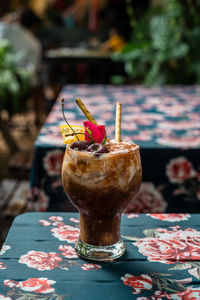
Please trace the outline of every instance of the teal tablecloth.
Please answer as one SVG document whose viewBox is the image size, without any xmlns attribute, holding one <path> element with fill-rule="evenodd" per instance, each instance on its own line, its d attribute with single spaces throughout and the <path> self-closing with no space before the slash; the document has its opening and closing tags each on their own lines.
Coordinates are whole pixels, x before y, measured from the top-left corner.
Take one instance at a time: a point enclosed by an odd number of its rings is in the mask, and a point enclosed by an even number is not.
<svg viewBox="0 0 200 300">
<path fill-rule="evenodd" d="M 0 253 L 0 299 L 18 299 L 22 300 L 45 299 L 58 300 L 62 299 L 107 300 L 136 299 L 140 300 L 155 299 L 200 299 L 200 232 L 199 223 L 200 215 L 180 214 L 135 214 L 123 215 L 121 231 L 127 249 L 125 255 L 116 261 L 102 263 L 89 261 L 78 258 L 74 249 L 74 245 L 79 233 L 79 215 L 75 213 L 27 213 L 16 218 L 10 230 L 6 240 Z"/>
<path fill-rule="evenodd" d="M 159 212 L 184 212 L 193 213 L 200 212 L 200 87 L 180 87 L 146 88 L 139 86 L 124 86 L 118 87 L 110 85 L 66 85 L 59 96 L 40 133 L 35 142 L 35 152 L 31 175 L 31 200 L 30 210 L 43 211 L 74 211 L 73 207 L 67 199 L 62 187 L 61 178 L 61 167 L 64 150 L 64 145 L 59 129 L 59 125 L 64 124 L 62 115 L 60 102 L 61 98 L 65 98 L 65 113 L 70 124 L 82 125 L 85 118 L 74 101 L 76 97 L 80 97 L 91 112 L 99 124 L 105 124 L 108 138 L 114 138 L 115 104 L 119 100 L 122 104 L 122 137 L 138 143 L 141 148 L 141 154 L 143 169 L 143 181 L 139 195 L 129 208 L 128 212 L 146 213 Z"/>
</svg>

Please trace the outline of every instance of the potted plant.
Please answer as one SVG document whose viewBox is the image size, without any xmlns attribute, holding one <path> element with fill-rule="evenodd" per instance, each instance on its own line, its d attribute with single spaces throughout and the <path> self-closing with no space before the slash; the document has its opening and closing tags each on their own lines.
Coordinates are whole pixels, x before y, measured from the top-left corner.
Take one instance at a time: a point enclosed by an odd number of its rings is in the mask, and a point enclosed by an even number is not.
<svg viewBox="0 0 200 300">
<path fill-rule="evenodd" d="M 20 67 L 18 63 L 23 54 L 23 52 L 13 53 L 10 43 L 6 40 L 2 39 L 0 43 L 0 110 L 5 109 L 11 114 L 14 113 L 19 112 L 24 105 L 24 98 L 27 93 L 29 89 L 30 75 L 26 69 L 22 67 Z"/>
<path fill-rule="evenodd" d="M 132 35 L 129 41 L 120 52 L 113 55 L 113 60 L 123 62 L 124 64 L 128 82 L 142 83 L 148 85 L 179 84 L 198 84 L 200 81 L 200 63 L 199 52 L 200 30 L 200 23 L 197 10 L 200 6 L 199 1 L 196 5 L 191 1 L 187 1 L 184 5 L 175 0 L 170 1 L 166 0 L 159 1 L 159 7 L 151 6 L 148 11 L 136 21 L 131 1 L 127 0 L 127 9 L 130 19 L 130 23 L 132 27 Z"/>
<path fill-rule="evenodd" d="M 1 39 L 0 44 L 0 130 L 4 138 L 8 145 L 11 150 L 17 150 L 18 147 L 10 134 L 8 129 L 5 123 L 1 117 L 1 110 L 7 110 L 10 116 L 11 114 L 21 111 L 24 106 L 25 97 L 29 89 L 30 85 L 29 86 L 30 80 L 30 75 L 25 68 L 20 67 L 18 64 L 23 53 L 19 53 L 13 54 L 12 49 L 10 43 L 6 40 Z"/>
</svg>

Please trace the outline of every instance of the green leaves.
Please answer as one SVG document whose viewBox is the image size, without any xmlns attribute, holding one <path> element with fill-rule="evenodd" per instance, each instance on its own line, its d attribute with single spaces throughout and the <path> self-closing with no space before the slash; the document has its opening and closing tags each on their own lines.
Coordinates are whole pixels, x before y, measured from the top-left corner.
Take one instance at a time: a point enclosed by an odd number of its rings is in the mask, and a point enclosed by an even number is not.
<svg viewBox="0 0 200 300">
<path fill-rule="evenodd" d="M 131 40 L 126 44 L 121 53 L 117 53 L 113 56 L 113 60 L 119 60 L 124 62 L 126 72 L 128 76 L 129 80 L 135 79 L 141 83 L 148 85 L 154 85 L 190 83 L 200 83 L 200 61 L 199 52 L 200 30 L 199 25 L 190 29 L 187 23 L 188 16 L 193 20 L 191 7 L 181 5 L 179 1 L 175 0 L 164 0 L 160 6 L 155 8 L 154 6 L 150 7 L 147 13 L 138 19 L 133 30 Z"/>
<path fill-rule="evenodd" d="M 186 56 L 186 55 L 189 51 L 189 46 L 187 45 L 188 44 L 182 43 L 178 45 L 177 46 L 172 48 L 171 51 L 171 55 L 170 55 L 172 59 L 178 59 Z"/>
<path fill-rule="evenodd" d="M 89 136 L 90 140 L 91 143 L 94 144 L 94 141 L 92 135 L 92 131 L 88 128 L 86 128 L 86 130 Z"/>
<path fill-rule="evenodd" d="M 163 50 L 167 48 L 169 40 L 170 34 L 170 29 L 169 25 L 167 21 L 167 17 L 163 16 L 157 16 L 153 17 L 150 23 L 150 35 L 152 39 L 152 47 L 155 49 Z"/>
<path fill-rule="evenodd" d="M 186 44 L 182 42 L 180 42 L 181 32 L 181 26 L 172 24 L 169 22 L 169 18 L 166 16 L 158 16 L 153 18 L 151 24 L 150 29 L 152 40 L 152 46 L 157 50 L 161 51 L 163 54 L 161 57 L 160 61 L 163 61 L 173 59 L 179 59 L 183 57 L 187 54 L 189 50 L 189 46 Z"/>
<path fill-rule="evenodd" d="M 25 69 L 18 66 L 18 63 L 23 55 L 23 50 L 15 54 L 11 52 L 11 47 L 10 43 L 6 40 L 1 40 L 0 47 L 0 109 L 9 107 L 14 112 L 19 111 L 20 101 L 23 96 L 27 91 L 29 87 L 30 75 Z"/>
<path fill-rule="evenodd" d="M 30 293 L 22 291 L 18 291 L 14 289 L 7 293 L 7 296 L 14 297 L 11 299 L 24 300 L 38 300 L 36 299 L 45 300 L 62 300 L 63 298 L 63 296 L 58 295 L 54 293 L 48 294 L 50 295 L 46 295 L 39 293 L 41 294 L 35 293 Z M 66 298 L 72 296 L 70 295 L 65 295 Z"/>
<path fill-rule="evenodd" d="M 168 292 L 175 293 L 184 291 L 186 288 L 183 284 L 179 283 L 175 280 L 167 278 L 165 277 L 169 275 L 167 273 L 166 275 L 162 274 L 162 275 L 158 273 L 151 273 L 150 276 L 151 276 L 153 281 L 153 285 L 155 289 L 164 292 Z"/>
<path fill-rule="evenodd" d="M 106 142 L 107 136 L 105 134 L 104 140 L 103 138 L 102 144 L 103 146 Z M 91 138 L 92 138 L 92 137 L 91 136 Z"/>
</svg>

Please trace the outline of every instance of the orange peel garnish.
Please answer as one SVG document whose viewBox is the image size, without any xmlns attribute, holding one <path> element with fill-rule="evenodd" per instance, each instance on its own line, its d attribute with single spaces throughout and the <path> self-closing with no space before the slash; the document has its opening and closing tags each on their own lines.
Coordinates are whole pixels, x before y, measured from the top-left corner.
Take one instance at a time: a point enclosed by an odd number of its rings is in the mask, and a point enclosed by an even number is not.
<svg viewBox="0 0 200 300">
<path fill-rule="evenodd" d="M 61 134 L 64 140 L 64 143 L 70 145 L 74 142 L 78 141 L 76 136 L 70 127 L 69 125 L 61 125 L 59 126 Z M 85 128 L 82 126 L 74 125 L 70 125 L 78 136 L 79 140 L 81 141 L 85 140 L 85 134 L 84 136 Z M 73 135 L 69 136 L 67 135 L 73 134 L 75 135 Z"/>
</svg>

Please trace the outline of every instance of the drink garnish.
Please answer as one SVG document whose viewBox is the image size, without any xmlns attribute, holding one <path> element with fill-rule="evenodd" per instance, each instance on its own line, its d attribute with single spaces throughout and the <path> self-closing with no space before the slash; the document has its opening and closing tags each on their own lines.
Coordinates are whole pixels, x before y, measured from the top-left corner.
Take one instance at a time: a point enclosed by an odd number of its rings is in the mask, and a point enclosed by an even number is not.
<svg viewBox="0 0 200 300">
<path fill-rule="evenodd" d="M 76 98 L 75 101 L 76 103 L 79 107 L 90 122 L 96 125 L 98 125 L 96 121 L 92 115 L 86 107 L 80 98 Z"/>
<path fill-rule="evenodd" d="M 116 143 L 120 143 L 121 139 L 121 103 L 117 102 L 119 103 L 116 103 L 116 113 L 115 128 L 115 139 Z"/>
<path fill-rule="evenodd" d="M 87 121 L 83 122 L 85 129 L 85 133 L 90 136 L 91 136 L 94 142 L 94 143 L 105 144 L 106 140 L 106 133 L 105 126 L 103 125 L 96 125 L 91 122 Z M 89 136 L 85 136 L 85 138 L 88 142 L 89 141 L 91 140 L 87 137 Z"/>
<path fill-rule="evenodd" d="M 77 142 L 73 142 L 70 146 L 70 148 L 78 151 L 82 151 L 88 149 L 89 146 L 91 146 L 90 142 L 86 141 L 75 141 Z"/>
<path fill-rule="evenodd" d="M 64 143 L 70 145 L 74 142 L 78 140 L 79 143 L 79 141 L 83 141 L 85 140 L 85 136 L 87 136 L 87 137 L 91 143 L 94 143 L 92 136 L 93 135 L 87 135 L 89 134 L 85 133 L 85 129 L 83 126 L 71 125 L 70 125 L 65 116 L 64 109 L 64 99 L 61 100 L 61 105 L 63 117 L 67 125 L 59 125 L 61 133 L 64 139 Z"/>
<path fill-rule="evenodd" d="M 67 120 L 64 113 L 64 99 L 61 100 L 62 109 L 63 117 L 67 124 L 68 125 L 61 125 L 60 130 L 66 144 L 70 145 L 70 148 L 79 151 L 85 151 L 92 152 L 99 155 L 102 153 L 106 153 L 108 152 L 107 148 L 102 145 L 106 143 L 106 131 L 104 125 L 98 125 L 94 118 L 92 116 L 83 103 L 80 98 L 76 98 L 76 103 L 81 109 L 90 121 L 83 121 L 84 127 L 75 125 L 70 125 Z"/>
<path fill-rule="evenodd" d="M 70 127 L 72 131 L 75 135 L 78 141 L 79 141 L 79 138 L 77 134 L 73 128 L 68 122 L 65 116 L 64 111 L 64 99 L 61 99 L 61 106 L 63 117 L 68 126 Z"/>
<path fill-rule="evenodd" d="M 89 139 L 88 136 L 85 136 L 86 141 L 90 141 L 93 143 L 97 143 L 104 144 L 106 143 L 106 133 L 105 126 L 103 125 L 98 125 L 96 121 L 92 115 L 86 107 L 80 98 L 76 98 L 75 102 L 79 107 L 87 118 L 88 120 L 88 121 L 83 122 L 85 129 L 85 134 L 89 135 L 90 137 Z M 92 138 L 93 141 L 91 141 L 91 139 Z"/>
<path fill-rule="evenodd" d="M 84 141 L 85 140 L 84 131 L 85 133 L 85 128 L 83 126 L 71 125 L 71 127 L 69 125 L 61 125 L 59 126 L 61 134 L 64 140 L 64 143 L 69 145 L 78 140 L 74 132 L 75 131 L 80 141 Z M 72 127 L 74 131 L 73 132 L 71 128 Z"/>
</svg>

